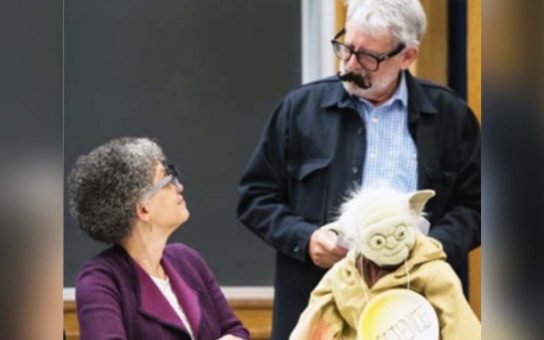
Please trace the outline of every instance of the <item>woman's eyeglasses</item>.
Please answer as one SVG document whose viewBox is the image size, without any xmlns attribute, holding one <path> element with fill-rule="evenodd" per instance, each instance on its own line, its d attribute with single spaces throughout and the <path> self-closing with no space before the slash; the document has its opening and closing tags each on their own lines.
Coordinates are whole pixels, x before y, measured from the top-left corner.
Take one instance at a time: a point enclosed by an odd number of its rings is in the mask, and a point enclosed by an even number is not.
<svg viewBox="0 0 544 340">
<path fill-rule="evenodd" d="M 151 197 L 163 188 L 172 182 L 177 188 L 181 186 L 180 182 L 180 178 L 179 171 L 174 165 L 163 162 L 165 169 L 166 176 L 158 182 L 151 187 L 143 196 L 144 200 Z"/>
</svg>

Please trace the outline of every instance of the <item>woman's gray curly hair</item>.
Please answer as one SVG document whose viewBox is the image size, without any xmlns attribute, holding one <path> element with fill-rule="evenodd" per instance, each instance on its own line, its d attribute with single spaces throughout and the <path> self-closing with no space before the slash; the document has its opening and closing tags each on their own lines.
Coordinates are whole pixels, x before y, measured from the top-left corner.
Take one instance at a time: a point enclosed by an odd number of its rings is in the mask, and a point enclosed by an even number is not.
<svg viewBox="0 0 544 340">
<path fill-rule="evenodd" d="M 73 167 L 68 180 L 71 213 L 79 221 L 81 229 L 94 239 L 107 244 L 117 243 L 130 234 L 135 216 L 135 206 L 145 192 L 151 187 L 156 171 L 157 164 L 165 159 L 162 149 L 153 141 L 147 138 L 133 138 L 123 137 L 111 141 L 94 149 L 87 155 L 80 156 Z"/>
</svg>

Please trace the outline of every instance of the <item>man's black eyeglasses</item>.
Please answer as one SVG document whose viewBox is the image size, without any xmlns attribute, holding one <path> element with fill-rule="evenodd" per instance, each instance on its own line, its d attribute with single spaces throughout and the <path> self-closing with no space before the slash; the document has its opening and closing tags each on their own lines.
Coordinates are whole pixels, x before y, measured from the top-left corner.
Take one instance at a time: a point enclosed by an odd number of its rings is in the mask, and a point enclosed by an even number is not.
<svg viewBox="0 0 544 340">
<path fill-rule="evenodd" d="M 340 59 L 344 61 L 348 61 L 352 55 L 355 55 L 358 62 L 361 67 L 369 71 L 377 71 L 381 62 L 391 58 L 400 53 L 406 46 L 404 43 L 400 43 L 394 50 L 386 54 L 378 55 L 374 55 L 367 52 L 361 51 L 355 51 L 350 47 L 336 40 L 340 37 L 345 34 L 345 28 L 338 32 L 335 36 L 331 41 L 335 55 Z"/>
</svg>

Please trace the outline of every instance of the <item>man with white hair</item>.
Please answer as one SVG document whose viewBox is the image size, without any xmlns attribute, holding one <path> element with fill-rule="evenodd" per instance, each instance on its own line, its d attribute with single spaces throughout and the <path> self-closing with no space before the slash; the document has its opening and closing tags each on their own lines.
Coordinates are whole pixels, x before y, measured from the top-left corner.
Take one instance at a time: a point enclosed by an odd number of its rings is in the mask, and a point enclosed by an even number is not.
<svg viewBox="0 0 544 340">
<path fill-rule="evenodd" d="M 272 339 L 287 339 L 308 301 L 310 293 L 328 269 L 345 256 L 347 250 L 338 244 L 338 235 L 329 228 L 319 228 L 332 222 L 345 194 L 356 188 L 366 188 L 382 183 L 406 193 L 420 189 L 432 189 L 437 193 L 427 206 L 427 217 L 431 225 L 429 235 L 441 243 L 449 262 L 458 274 L 470 250 L 480 245 L 480 134 L 478 122 L 464 101 L 450 89 L 413 77 L 408 70 L 417 57 L 420 43 L 426 29 L 426 16 L 418 0 L 355 0 L 349 2 L 346 26 L 332 41 L 333 50 L 342 63 L 339 75 L 308 84 L 292 91 L 282 100 L 271 117 L 241 179 L 238 216 L 245 225 L 276 250 L 275 292 Z"/>
</svg>

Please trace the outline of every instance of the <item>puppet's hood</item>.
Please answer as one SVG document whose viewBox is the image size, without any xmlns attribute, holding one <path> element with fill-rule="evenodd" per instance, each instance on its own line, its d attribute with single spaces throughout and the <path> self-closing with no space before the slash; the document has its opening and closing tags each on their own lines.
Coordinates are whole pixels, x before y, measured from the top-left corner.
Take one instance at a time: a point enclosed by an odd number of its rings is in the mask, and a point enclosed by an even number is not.
<svg viewBox="0 0 544 340">
<path fill-rule="evenodd" d="M 441 244 L 436 240 L 432 238 L 424 236 L 418 232 L 416 232 L 416 242 L 407 262 L 408 270 L 409 272 L 414 268 L 421 264 L 436 260 L 446 260 L 446 255 Z M 405 275 L 405 269 L 403 264 L 394 273 L 395 276 L 400 277 L 401 273 Z"/>
<path fill-rule="evenodd" d="M 356 259 L 358 255 L 356 250 L 351 250 L 346 257 L 331 268 L 331 282 L 333 293 L 337 302 L 337 306 L 342 306 L 340 312 L 346 321 L 351 327 L 355 328 L 357 322 L 361 312 L 367 304 L 367 297 L 371 299 L 378 294 L 387 290 L 394 288 L 407 288 L 409 282 L 410 289 L 417 292 L 422 290 L 428 278 L 421 275 L 418 269 L 422 264 L 434 261 L 444 261 L 446 257 L 441 245 L 438 241 L 418 233 L 416 237 L 416 242 L 405 266 L 404 264 L 400 265 L 396 270 L 384 276 L 375 283 L 370 290 L 366 284 L 365 284 L 356 266 Z"/>
</svg>

